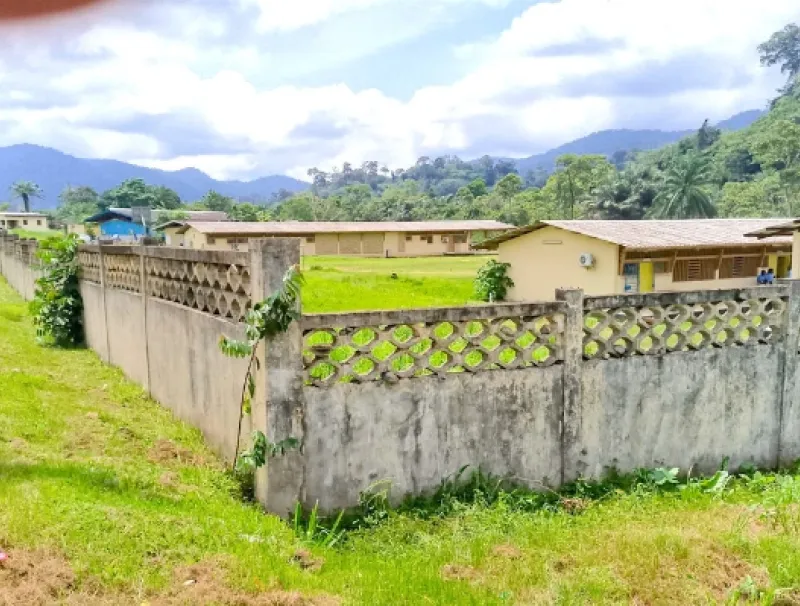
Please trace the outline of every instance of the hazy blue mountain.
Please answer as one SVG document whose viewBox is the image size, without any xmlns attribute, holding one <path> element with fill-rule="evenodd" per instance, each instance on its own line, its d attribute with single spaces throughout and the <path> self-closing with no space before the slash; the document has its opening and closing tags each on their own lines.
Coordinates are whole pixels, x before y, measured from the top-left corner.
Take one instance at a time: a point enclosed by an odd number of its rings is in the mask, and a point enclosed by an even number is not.
<svg viewBox="0 0 800 606">
<path fill-rule="evenodd" d="M 529 171 L 539 168 L 551 171 L 558 156 L 565 154 L 601 154 L 609 156 L 618 151 L 651 150 L 673 143 L 695 132 L 695 130 L 672 131 L 619 129 L 600 131 L 570 142 L 544 153 L 520 159 L 514 159 L 519 173 L 524 176 Z M 748 110 L 716 124 L 722 130 L 737 130 L 747 127 L 766 113 L 761 110 Z"/>
<path fill-rule="evenodd" d="M 166 171 L 143 167 L 114 160 L 85 159 L 72 156 L 50 148 L 24 144 L 0 148 L 0 202 L 8 198 L 10 185 L 19 180 L 28 180 L 39 184 L 44 193 L 44 200 L 33 200 L 34 207 L 40 209 L 51 209 L 57 205 L 59 193 L 67 186 L 87 185 L 101 193 L 118 185 L 126 179 L 140 178 L 153 185 L 163 185 L 176 191 L 185 202 L 195 201 L 212 189 L 220 193 L 244 200 L 267 201 L 272 194 L 283 188 L 292 192 L 306 189 L 310 184 L 293 178 L 279 175 L 263 177 L 250 182 L 236 181 L 217 181 L 199 170 L 192 168 L 175 171 Z"/>
</svg>

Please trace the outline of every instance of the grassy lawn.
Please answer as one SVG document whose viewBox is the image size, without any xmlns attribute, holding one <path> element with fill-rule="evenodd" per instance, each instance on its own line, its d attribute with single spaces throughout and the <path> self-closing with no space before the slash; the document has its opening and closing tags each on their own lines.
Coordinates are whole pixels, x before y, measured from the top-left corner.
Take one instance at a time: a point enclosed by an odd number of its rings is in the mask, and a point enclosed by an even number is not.
<svg viewBox="0 0 800 606">
<path fill-rule="evenodd" d="M 40 240 L 59 235 L 63 235 L 63 232 L 56 230 L 43 230 L 43 231 L 19 229 L 15 229 L 10 232 L 24 239 L 35 239 Z"/>
<path fill-rule="evenodd" d="M 488 482 L 475 491 L 443 496 L 400 512 L 372 511 L 364 529 L 350 532 L 335 548 L 298 538 L 290 525 L 240 501 L 236 484 L 204 445 L 199 433 L 178 422 L 117 371 L 104 366 L 91 351 L 47 349 L 36 345 L 26 307 L 0 278 L 0 549 L 10 556 L 0 564 L 0 604 L 149 605 L 207 604 L 295 606 L 305 604 L 619 604 L 800 603 L 800 477 L 791 475 L 741 477 L 720 491 L 694 482 L 683 490 L 661 490 L 641 483 L 635 490 L 611 490 L 579 484 L 569 498 L 502 492 Z"/>
<path fill-rule="evenodd" d="M 459 306 L 475 302 L 473 283 L 478 270 L 488 259 L 483 256 L 403 258 L 313 257 L 303 257 L 302 266 L 307 282 L 303 298 L 304 311 L 311 313 L 426 307 L 435 306 Z"/>
</svg>

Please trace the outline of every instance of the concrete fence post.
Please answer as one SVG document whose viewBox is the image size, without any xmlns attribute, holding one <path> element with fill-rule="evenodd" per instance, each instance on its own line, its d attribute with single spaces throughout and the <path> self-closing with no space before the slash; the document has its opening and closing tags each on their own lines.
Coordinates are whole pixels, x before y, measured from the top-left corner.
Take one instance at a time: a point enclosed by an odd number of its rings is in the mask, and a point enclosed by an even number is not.
<svg viewBox="0 0 800 606">
<path fill-rule="evenodd" d="M 782 374 L 783 378 L 783 387 L 779 417 L 779 439 L 777 451 L 777 466 L 792 464 L 800 458 L 800 404 L 798 390 L 800 386 L 800 374 L 798 348 L 800 344 L 800 280 L 791 280 L 787 282 L 789 289 L 789 296 L 786 317 L 785 334 L 783 344 L 784 353 Z"/>
<path fill-rule="evenodd" d="M 151 396 L 150 384 L 151 386 L 151 381 L 149 347 L 148 306 L 148 278 L 146 270 L 146 264 L 147 248 L 143 241 L 139 249 L 139 256 L 140 290 L 143 322 L 144 332 L 144 350 L 145 362 L 144 389 Z"/>
<path fill-rule="evenodd" d="M 252 417 L 253 429 L 263 431 L 270 442 L 275 443 L 290 437 L 304 441 L 305 407 L 303 393 L 302 334 L 298 323 L 293 323 L 289 330 L 264 345 L 258 355 L 262 363 L 258 381 L 260 394 L 253 406 Z M 259 500 L 268 511 L 283 516 L 290 515 L 297 502 L 304 500 L 305 458 L 301 450 L 293 450 L 282 456 L 268 460 L 266 468 L 259 471 L 256 478 L 256 493 Z M 264 300 L 280 288 L 285 274 L 292 267 L 300 264 L 300 240 L 296 238 L 270 238 L 250 241 L 250 263 L 252 299 L 254 303 Z"/>
<path fill-rule="evenodd" d="M 106 283 L 106 273 L 104 253 L 102 244 L 98 244 L 99 277 L 100 281 L 101 296 L 103 319 L 105 339 L 105 356 L 100 357 L 107 363 L 111 363 L 111 358 L 110 339 L 109 335 L 110 331 L 106 297 L 107 288 Z"/>
<path fill-rule="evenodd" d="M 557 289 L 556 300 L 565 303 L 565 308 L 563 383 L 563 411 L 561 425 L 561 483 L 572 481 L 580 475 L 579 467 L 582 424 L 582 380 L 583 356 L 583 291 L 579 289 Z"/>
</svg>

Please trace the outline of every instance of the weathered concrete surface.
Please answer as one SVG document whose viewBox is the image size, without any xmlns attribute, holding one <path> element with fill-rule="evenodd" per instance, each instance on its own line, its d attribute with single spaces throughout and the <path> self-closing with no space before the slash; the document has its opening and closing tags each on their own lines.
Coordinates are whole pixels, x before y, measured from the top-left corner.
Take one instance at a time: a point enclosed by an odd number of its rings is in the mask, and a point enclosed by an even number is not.
<svg viewBox="0 0 800 606">
<path fill-rule="evenodd" d="M 150 391 L 154 398 L 173 411 L 177 417 L 199 428 L 213 449 L 227 460 L 233 459 L 239 415 L 241 392 L 247 361 L 224 356 L 218 346 L 220 336 L 224 334 L 232 338 L 244 338 L 241 326 L 176 304 L 156 299 L 147 299 L 147 327 Z M 139 313 L 139 307 L 131 306 L 131 314 Z M 249 433 L 249 425 L 243 431 Z"/>
<path fill-rule="evenodd" d="M 326 510 L 358 504 L 359 493 L 380 480 L 391 480 L 393 498 L 434 488 L 446 477 L 457 472 L 464 465 L 481 466 L 485 471 L 535 487 L 558 484 L 560 479 L 560 426 L 562 406 L 562 367 L 488 372 L 453 376 L 446 379 L 426 378 L 402 381 L 395 384 L 338 385 L 327 389 L 304 387 L 307 411 L 305 441 L 306 477 L 302 500 L 310 507 L 318 500 Z"/>
<path fill-rule="evenodd" d="M 586 362 L 583 367 L 582 388 L 582 429 L 565 474 L 566 481 L 580 476 L 601 477 L 609 467 L 625 472 L 644 467 L 673 466 L 705 473 L 715 471 L 727 456 L 733 469 L 745 463 L 769 468 L 775 465 L 778 448 L 783 359 L 780 346 L 759 345 L 673 353 L 661 356 L 641 356 L 612 360 Z"/>
<path fill-rule="evenodd" d="M 780 413 L 780 423 L 781 429 L 779 453 L 779 465 L 790 465 L 800 459 L 800 356 L 798 352 L 800 345 L 800 280 L 793 280 L 788 283 L 790 293 L 787 309 L 787 324 L 785 330 L 783 353 L 784 356 L 782 405 Z"/>
<path fill-rule="evenodd" d="M 110 363 L 123 369 L 127 376 L 141 385 L 147 385 L 148 375 L 148 365 L 146 349 L 146 330 L 143 313 L 141 313 L 142 297 L 138 294 L 116 289 L 106 289 L 105 296 L 108 346 Z"/>
<path fill-rule="evenodd" d="M 107 326 L 106 327 L 103 289 L 100 285 L 85 281 L 80 281 L 80 289 L 84 310 L 84 329 L 87 346 L 96 352 L 102 360 L 109 362 Z"/>
<path fill-rule="evenodd" d="M 31 264 L 35 262 L 33 255 L 35 248 L 26 253 L 26 257 L 21 259 L 13 255 L 4 254 L 0 251 L 1 262 L 0 271 L 7 281 L 25 300 L 31 301 L 35 294 L 35 283 L 42 273 Z M 23 246 L 20 242 L 16 242 L 15 246 Z"/>
</svg>

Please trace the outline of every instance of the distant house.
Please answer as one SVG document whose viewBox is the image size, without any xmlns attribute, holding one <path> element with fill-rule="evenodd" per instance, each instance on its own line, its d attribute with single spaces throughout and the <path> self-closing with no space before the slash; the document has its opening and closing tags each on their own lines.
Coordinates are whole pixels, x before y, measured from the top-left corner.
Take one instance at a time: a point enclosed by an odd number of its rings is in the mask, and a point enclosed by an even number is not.
<svg viewBox="0 0 800 606">
<path fill-rule="evenodd" d="M 317 255 L 390 256 L 431 256 L 451 254 L 472 254 L 471 245 L 509 230 L 514 226 L 494 221 L 486 220 L 464 221 L 376 222 L 208 222 L 188 221 L 181 225 L 168 224 L 164 229 L 174 231 L 170 238 L 183 237 L 178 244 L 189 248 L 215 250 L 247 250 L 249 239 L 271 237 L 297 237 L 302 239 L 302 255 Z"/>
<path fill-rule="evenodd" d="M 126 239 L 135 239 L 149 234 L 155 224 L 159 224 L 159 217 L 169 216 L 177 211 L 159 210 L 151 210 L 151 225 L 144 225 L 133 220 L 133 211 L 129 208 L 110 208 L 84 220 L 84 223 L 98 224 L 100 237 Z M 226 213 L 215 211 L 180 211 L 186 220 L 205 221 L 226 221 L 228 217 Z"/>
<path fill-rule="evenodd" d="M 48 219 L 46 215 L 38 213 L 24 212 L 0 212 L 0 229 L 4 229 L 8 230 L 19 229 L 34 231 L 44 231 L 48 230 Z"/>
<path fill-rule="evenodd" d="M 774 268 L 777 277 L 787 277 L 791 266 L 792 238 L 788 234 L 756 240 L 745 235 L 775 225 L 775 219 L 699 219 L 695 220 L 612 221 L 590 220 L 543 221 L 514 230 L 479 244 L 479 249 L 499 251 L 499 261 L 511 264 L 510 276 L 516 284 L 509 294 L 511 300 L 552 300 L 556 288 L 567 287 L 582 288 L 587 295 L 605 295 L 625 293 L 736 288 L 756 285 L 756 277 L 761 269 Z"/>
</svg>

